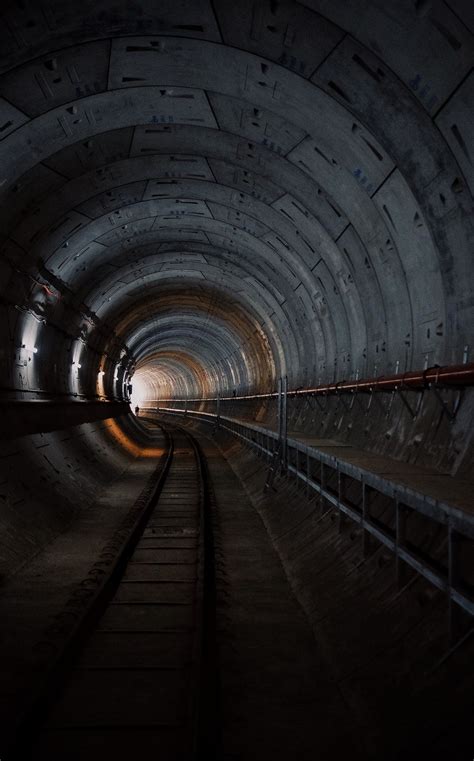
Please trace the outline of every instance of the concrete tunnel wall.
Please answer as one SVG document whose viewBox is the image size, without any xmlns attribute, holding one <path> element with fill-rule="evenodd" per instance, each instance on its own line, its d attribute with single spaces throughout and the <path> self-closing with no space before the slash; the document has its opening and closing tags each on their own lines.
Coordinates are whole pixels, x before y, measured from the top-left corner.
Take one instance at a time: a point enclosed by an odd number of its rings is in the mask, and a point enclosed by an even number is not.
<svg viewBox="0 0 474 761">
<path fill-rule="evenodd" d="M 130 437 L 131 432 L 128 426 L 128 435 L 112 418 L 104 421 L 91 422 L 61 430 L 27 436 L 0 442 L 0 455 L 3 467 L 0 500 L 0 527 L 2 534 L 2 548 L 0 558 L 0 583 L 12 573 L 20 568 L 57 535 L 68 528 L 81 512 L 92 508 L 99 492 L 122 474 L 136 455 L 139 448 Z"/>
<path fill-rule="evenodd" d="M 308 0 L 304 2 L 172 2 L 131 4 L 56 2 L 5 3 L 0 31 L 0 382 L 4 401 L 82 401 L 80 421 L 72 411 L 57 420 L 57 427 L 72 426 L 68 440 L 46 433 L 54 467 L 35 454 L 27 466 L 61 495 L 70 477 L 65 460 L 76 455 L 76 424 L 85 425 L 99 447 L 109 446 L 94 400 L 121 400 L 131 379 L 140 400 L 274 390 L 277 377 L 287 373 L 291 387 L 460 362 L 472 348 L 474 322 L 472 237 L 474 59 L 472 6 L 465 0 L 405 0 L 395 3 Z M 472 464 L 472 395 L 467 394 L 454 425 L 448 422 L 432 398 L 415 422 L 406 419 L 399 399 L 390 413 L 332 410 L 326 415 L 294 411 L 294 424 L 405 458 L 467 475 Z M 15 501 L 24 468 L 23 450 L 44 445 L 32 435 L 16 449 L 6 445 L 1 488 L 6 509 L 2 520 L 8 528 L 12 507 L 31 503 L 28 494 Z M 33 498 L 40 512 L 50 498 L 40 478 Z M 265 420 L 266 405 L 250 412 Z M 81 477 L 85 482 L 88 463 L 81 463 Z"/>
</svg>

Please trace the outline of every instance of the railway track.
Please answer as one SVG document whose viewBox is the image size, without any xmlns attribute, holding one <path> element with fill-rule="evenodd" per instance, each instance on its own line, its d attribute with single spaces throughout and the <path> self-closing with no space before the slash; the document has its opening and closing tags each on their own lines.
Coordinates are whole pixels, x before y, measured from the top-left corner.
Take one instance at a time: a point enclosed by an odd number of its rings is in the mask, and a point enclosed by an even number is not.
<svg viewBox="0 0 474 761">
<path fill-rule="evenodd" d="M 168 453 L 155 489 L 143 511 L 138 526 L 136 520 L 108 578 L 65 647 L 54 673 L 38 696 L 23 724 L 9 759 L 60 759 L 93 761 L 107 757 L 119 761 L 154 757 L 165 760 L 212 758 L 215 748 L 216 675 L 215 670 L 215 591 L 212 532 L 209 515 L 210 493 L 204 458 L 195 439 L 180 427 L 166 426 Z"/>
</svg>

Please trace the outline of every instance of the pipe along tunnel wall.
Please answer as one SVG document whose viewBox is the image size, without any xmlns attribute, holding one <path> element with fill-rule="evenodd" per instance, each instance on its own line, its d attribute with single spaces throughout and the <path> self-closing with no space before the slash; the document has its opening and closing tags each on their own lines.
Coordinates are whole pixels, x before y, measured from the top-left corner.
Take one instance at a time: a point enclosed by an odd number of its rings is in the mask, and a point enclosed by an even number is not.
<svg viewBox="0 0 474 761">
<path fill-rule="evenodd" d="M 176 2 L 116 4 L 106 0 L 6 3 L 2 5 L 0 32 L 0 478 L 1 571 L 5 582 L 88 507 L 102 488 L 137 460 L 143 442 L 128 414 L 128 402 L 148 406 L 156 399 L 230 397 L 221 412 L 273 425 L 276 411 L 272 401 L 231 398 L 274 391 L 281 375 L 295 389 L 471 362 L 474 330 L 473 187 L 474 17 L 468 0 L 401 1 L 394 4 L 345 0 Z M 321 406 L 305 397 L 289 401 L 289 426 L 294 432 L 332 439 L 471 482 L 474 460 L 472 387 L 466 387 L 459 402 L 457 388 L 427 389 L 418 409 L 419 393 L 378 394 L 371 405 L 359 394 L 352 405 L 328 395 Z M 214 403 L 204 401 L 194 407 L 214 412 Z"/>
</svg>

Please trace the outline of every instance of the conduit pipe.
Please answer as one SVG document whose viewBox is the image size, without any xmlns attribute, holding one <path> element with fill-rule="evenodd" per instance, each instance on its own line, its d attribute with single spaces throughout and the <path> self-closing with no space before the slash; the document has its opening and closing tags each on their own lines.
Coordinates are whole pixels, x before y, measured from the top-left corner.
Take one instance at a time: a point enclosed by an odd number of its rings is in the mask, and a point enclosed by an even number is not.
<svg viewBox="0 0 474 761">
<path fill-rule="evenodd" d="M 323 395 L 344 392 L 349 393 L 373 391 L 386 391 L 408 389 L 426 389 L 433 385 L 438 386 L 465 386 L 474 385 L 474 362 L 465 364 L 427 368 L 428 369 L 391 375 L 319 385 L 311 388 L 288 390 L 288 396 Z M 268 393 L 239 396 L 220 397 L 220 401 L 228 401 L 276 398 L 279 392 Z M 216 401 L 218 397 L 208 397 L 206 398 L 182 399 L 157 399 L 152 402 L 199 402 Z"/>
</svg>

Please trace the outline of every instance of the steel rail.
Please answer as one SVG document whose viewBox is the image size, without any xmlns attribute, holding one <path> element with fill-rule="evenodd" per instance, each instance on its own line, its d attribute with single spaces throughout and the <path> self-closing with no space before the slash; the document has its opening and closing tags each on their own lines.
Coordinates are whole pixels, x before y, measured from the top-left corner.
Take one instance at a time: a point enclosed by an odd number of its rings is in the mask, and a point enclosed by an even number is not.
<svg viewBox="0 0 474 761">
<path fill-rule="evenodd" d="M 22 761 L 29 749 L 37 731 L 54 701 L 57 688 L 78 658 L 81 650 L 113 596 L 137 543 L 142 535 L 150 516 L 156 505 L 168 474 L 174 454 L 173 440 L 161 425 L 167 444 L 167 450 L 161 457 L 146 485 L 103 549 L 98 560 L 90 570 L 89 575 L 82 583 L 85 587 L 81 596 L 73 595 L 59 614 L 69 614 L 73 622 L 72 626 L 57 625 L 47 630 L 45 638 L 38 643 L 54 653 L 53 657 L 43 664 L 44 676 L 41 682 L 32 693 L 24 710 L 3 740 L 4 745 L 2 757 L 9 761 Z"/>
<path fill-rule="evenodd" d="M 119 606 L 150 605 L 150 610 L 161 605 L 175 606 L 176 611 L 190 606 L 189 621 L 183 624 L 178 613 L 177 623 L 170 628 L 166 621 L 157 626 L 153 611 L 150 618 L 140 619 L 140 628 L 117 629 L 125 634 L 153 631 L 157 639 L 165 631 L 183 632 L 192 631 L 189 653 L 178 668 L 173 660 L 160 666 L 169 672 L 190 669 L 190 677 L 186 691 L 186 719 L 180 730 L 181 740 L 189 745 L 189 758 L 216 759 L 219 739 L 218 704 L 216 600 L 213 533 L 211 515 L 213 496 L 206 459 L 198 442 L 191 432 L 174 423 L 163 425 L 145 417 L 147 421 L 161 428 L 167 439 L 168 447 L 147 485 L 125 518 L 127 525 L 120 524 L 93 567 L 94 574 L 84 592 L 78 598 L 74 595 L 62 610 L 60 615 L 73 613 L 73 623 L 54 633 L 48 630 L 49 638 L 44 637 L 42 645 L 54 645 L 55 656 L 45 664 L 43 678 L 24 713 L 19 719 L 14 736 L 6 749 L 6 761 L 22 761 L 33 756 L 52 709 L 61 704 L 56 695 L 62 686 L 67 686 L 81 655 L 97 634 L 112 629 L 100 627 L 102 619 Z M 196 538 L 195 546 L 183 550 L 194 553 L 194 559 L 158 557 L 135 558 L 135 552 L 149 551 L 148 546 L 140 547 L 147 527 L 159 543 L 163 545 L 168 537 L 180 535 L 181 528 L 169 530 L 175 519 L 183 520 Z M 196 571 L 188 581 L 194 584 L 193 602 L 160 598 L 161 580 L 148 581 L 148 568 L 157 565 L 163 568 L 169 565 L 195 566 Z M 138 666 L 83 664 L 78 667 L 89 671 L 105 670 L 122 673 L 126 689 L 127 670 L 152 671 L 159 667 L 152 661 Z M 149 585 L 155 582 L 156 590 L 146 592 L 147 599 L 121 598 L 119 591 L 140 581 Z M 140 566 L 145 569 L 145 578 L 127 578 L 130 561 L 135 569 Z M 125 718 L 134 713 L 134 694 L 132 690 L 129 702 L 124 694 Z M 113 726 L 94 722 L 94 731 L 106 728 L 113 748 Z M 162 724 L 135 724 L 132 720 L 131 726 L 159 730 Z M 84 726 L 79 722 L 79 731 L 86 735 L 91 731 L 86 719 Z M 160 533 L 160 520 L 171 521 Z M 184 499 L 187 507 L 173 506 L 176 499 L 180 502 Z M 176 450 L 178 436 L 186 443 Z M 102 703 L 107 703 L 108 694 L 106 687 Z M 164 546 L 151 550 L 170 552 Z M 171 539 L 171 552 L 176 546 L 175 540 Z M 192 484 L 183 487 L 183 477 L 186 484 L 192 478 Z M 195 462 L 190 470 L 189 457 Z M 181 584 L 180 579 L 168 583 Z M 79 706 L 79 717 L 83 717 Z"/>
</svg>

